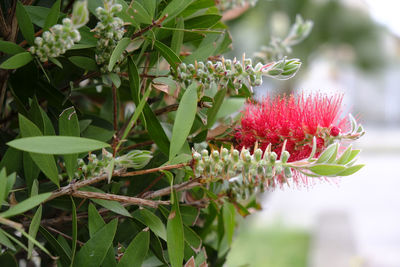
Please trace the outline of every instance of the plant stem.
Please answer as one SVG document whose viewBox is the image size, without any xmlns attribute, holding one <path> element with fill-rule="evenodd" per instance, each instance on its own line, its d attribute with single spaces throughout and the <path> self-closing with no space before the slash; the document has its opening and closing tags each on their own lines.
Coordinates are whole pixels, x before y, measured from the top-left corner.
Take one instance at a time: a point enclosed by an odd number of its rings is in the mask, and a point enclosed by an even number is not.
<svg viewBox="0 0 400 267">
<path fill-rule="evenodd" d="M 161 27 L 162 22 L 166 19 L 168 15 L 166 14 L 161 18 L 157 20 L 152 22 L 152 24 L 142 29 L 135 33 L 131 36 L 131 40 L 132 40 L 142 35 L 146 32 L 150 30 L 155 27 Z"/>
<path fill-rule="evenodd" d="M 118 134 L 118 115 L 117 90 L 116 86 L 113 84 L 112 85 L 113 106 L 113 119 L 114 135 L 112 147 L 113 149 L 113 154 L 114 158 L 116 156 L 118 139 L 117 132 Z"/>
<path fill-rule="evenodd" d="M 107 200 L 116 201 L 124 203 L 127 203 L 140 206 L 146 206 L 154 208 L 156 208 L 160 205 L 170 205 L 170 201 L 156 201 L 148 200 L 140 198 L 112 194 L 106 193 L 93 192 L 83 191 L 76 191 L 71 193 L 72 197 L 85 198 L 91 198 Z"/>
<path fill-rule="evenodd" d="M 163 170 L 168 170 L 175 169 L 187 166 L 190 164 L 188 163 L 179 163 L 181 164 L 169 165 L 162 166 L 155 168 L 150 169 L 135 171 L 122 173 L 118 175 L 114 175 L 120 177 L 134 176 L 146 174 L 156 172 Z"/>
</svg>

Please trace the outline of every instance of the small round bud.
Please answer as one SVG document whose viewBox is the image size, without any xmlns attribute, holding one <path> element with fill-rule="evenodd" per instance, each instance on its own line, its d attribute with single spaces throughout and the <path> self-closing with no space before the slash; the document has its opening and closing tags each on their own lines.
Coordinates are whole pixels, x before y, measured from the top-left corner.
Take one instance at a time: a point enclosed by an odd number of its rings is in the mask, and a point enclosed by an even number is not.
<svg viewBox="0 0 400 267">
<path fill-rule="evenodd" d="M 204 149 L 201 151 L 202 158 L 203 157 L 208 157 L 208 150 Z"/>
<path fill-rule="evenodd" d="M 280 158 L 282 162 L 282 163 L 286 163 L 288 160 L 290 156 L 290 153 L 287 151 L 283 151 Z"/>
<path fill-rule="evenodd" d="M 254 158 L 256 162 L 259 162 L 260 161 L 262 157 L 262 153 L 263 153 L 261 149 L 257 149 L 254 153 Z"/>
</svg>

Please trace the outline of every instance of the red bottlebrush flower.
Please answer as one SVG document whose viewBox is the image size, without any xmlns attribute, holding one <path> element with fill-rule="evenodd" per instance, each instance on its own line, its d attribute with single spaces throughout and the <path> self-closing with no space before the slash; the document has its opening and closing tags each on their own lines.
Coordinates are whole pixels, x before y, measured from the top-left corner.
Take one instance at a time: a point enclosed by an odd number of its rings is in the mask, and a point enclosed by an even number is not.
<svg viewBox="0 0 400 267">
<path fill-rule="evenodd" d="M 329 96 L 321 94 L 306 96 L 300 95 L 296 98 L 293 94 L 287 97 L 267 97 L 260 103 L 248 103 L 242 117 L 240 125 L 235 130 L 235 138 L 238 144 L 237 148 L 241 149 L 242 147 L 253 148 L 257 141 L 259 147 L 264 151 L 270 142 L 273 151 L 280 155 L 284 141 L 287 140 L 286 149 L 290 154 L 289 161 L 295 161 L 304 159 L 310 156 L 312 148 L 312 140 L 315 135 L 317 142 L 317 156 L 325 149 L 328 143 L 328 139 L 338 136 L 341 132 L 346 131 L 348 124 L 346 119 L 340 119 L 343 96 L 339 95 Z"/>
</svg>

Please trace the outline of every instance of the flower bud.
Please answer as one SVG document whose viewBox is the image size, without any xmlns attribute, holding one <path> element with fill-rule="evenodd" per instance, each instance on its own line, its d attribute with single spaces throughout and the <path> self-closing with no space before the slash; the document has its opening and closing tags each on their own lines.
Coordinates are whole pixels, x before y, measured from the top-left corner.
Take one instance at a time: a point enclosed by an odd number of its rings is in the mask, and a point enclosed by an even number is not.
<svg viewBox="0 0 400 267">
<path fill-rule="evenodd" d="M 287 151 L 283 151 L 280 158 L 282 162 L 282 163 L 286 163 L 290 156 L 290 153 Z"/>
<path fill-rule="evenodd" d="M 87 6 L 87 1 L 85 0 L 83 1 L 78 1 L 74 3 L 72 14 L 72 24 L 73 24 L 75 28 L 79 28 L 83 26 L 88 22 L 89 18 L 89 12 Z"/>
</svg>

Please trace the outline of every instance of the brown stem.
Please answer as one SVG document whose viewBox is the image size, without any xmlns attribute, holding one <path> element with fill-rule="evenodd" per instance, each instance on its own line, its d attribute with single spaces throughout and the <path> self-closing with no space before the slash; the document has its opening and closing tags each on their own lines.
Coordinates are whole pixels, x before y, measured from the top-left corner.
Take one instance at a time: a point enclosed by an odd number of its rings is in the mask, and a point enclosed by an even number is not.
<svg viewBox="0 0 400 267">
<path fill-rule="evenodd" d="M 147 192 L 156 184 L 158 183 L 160 179 L 164 176 L 164 173 L 163 173 L 160 175 L 155 179 L 143 190 L 142 191 L 138 196 L 139 197 L 141 197 Z"/>
<path fill-rule="evenodd" d="M 50 226 L 46 226 L 47 229 L 64 237 L 70 240 L 74 240 L 73 239 L 71 236 L 67 235 L 60 231 Z M 81 246 L 85 245 L 84 244 L 84 243 L 78 240 L 75 242 Z"/>
<path fill-rule="evenodd" d="M 160 27 L 162 23 L 167 17 L 168 15 L 166 14 L 161 18 L 157 20 L 152 22 L 152 24 L 148 26 L 133 34 L 131 37 L 132 40 L 142 35 L 146 32 L 150 30 L 155 27 Z"/>
<path fill-rule="evenodd" d="M 144 142 L 131 145 L 130 146 L 122 147 L 119 149 L 120 151 L 131 150 L 136 148 L 145 146 L 150 145 L 154 143 L 154 141 L 150 140 Z"/>
<path fill-rule="evenodd" d="M 191 180 L 190 180 L 181 184 L 174 185 L 173 188 L 176 192 L 187 190 L 201 185 L 202 184 L 198 182 L 200 178 L 196 178 Z M 149 193 L 144 195 L 143 197 L 147 199 L 151 199 L 159 197 L 166 195 L 169 195 L 171 192 L 171 187 L 167 187 L 153 192 L 149 192 Z"/>
<path fill-rule="evenodd" d="M 170 201 L 155 201 L 132 197 L 112 194 L 106 193 L 90 192 L 86 191 L 76 191 L 71 193 L 72 197 L 85 198 L 91 198 L 107 200 L 116 201 L 124 203 L 127 203 L 140 206 L 146 206 L 154 208 L 156 208 L 160 205 L 170 205 Z"/>
<path fill-rule="evenodd" d="M 34 34 L 35 37 L 39 36 L 43 33 L 43 29 L 40 30 Z M 26 42 L 28 41 L 24 40 L 18 45 L 22 47 L 26 45 L 28 43 Z"/>
<path fill-rule="evenodd" d="M 162 166 L 155 168 L 143 170 L 128 172 L 123 173 L 115 175 L 116 176 L 121 177 L 134 176 L 146 174 L 156 172 L 163 170 L 168 170 L 175 169 L 187 166 L 190 164 L 188 163 L 181 163 L 179 164 Z"/>
<path fill-rule="evenodd" d="M 155 110 L 154 113 L 156 116 L 162 115 L 162 114 L 170 112 L 175 111 L 178 109 L 179 105 L 177 102 L 176 104 L 172 104 L 162 108 Z"/>
</svg>

